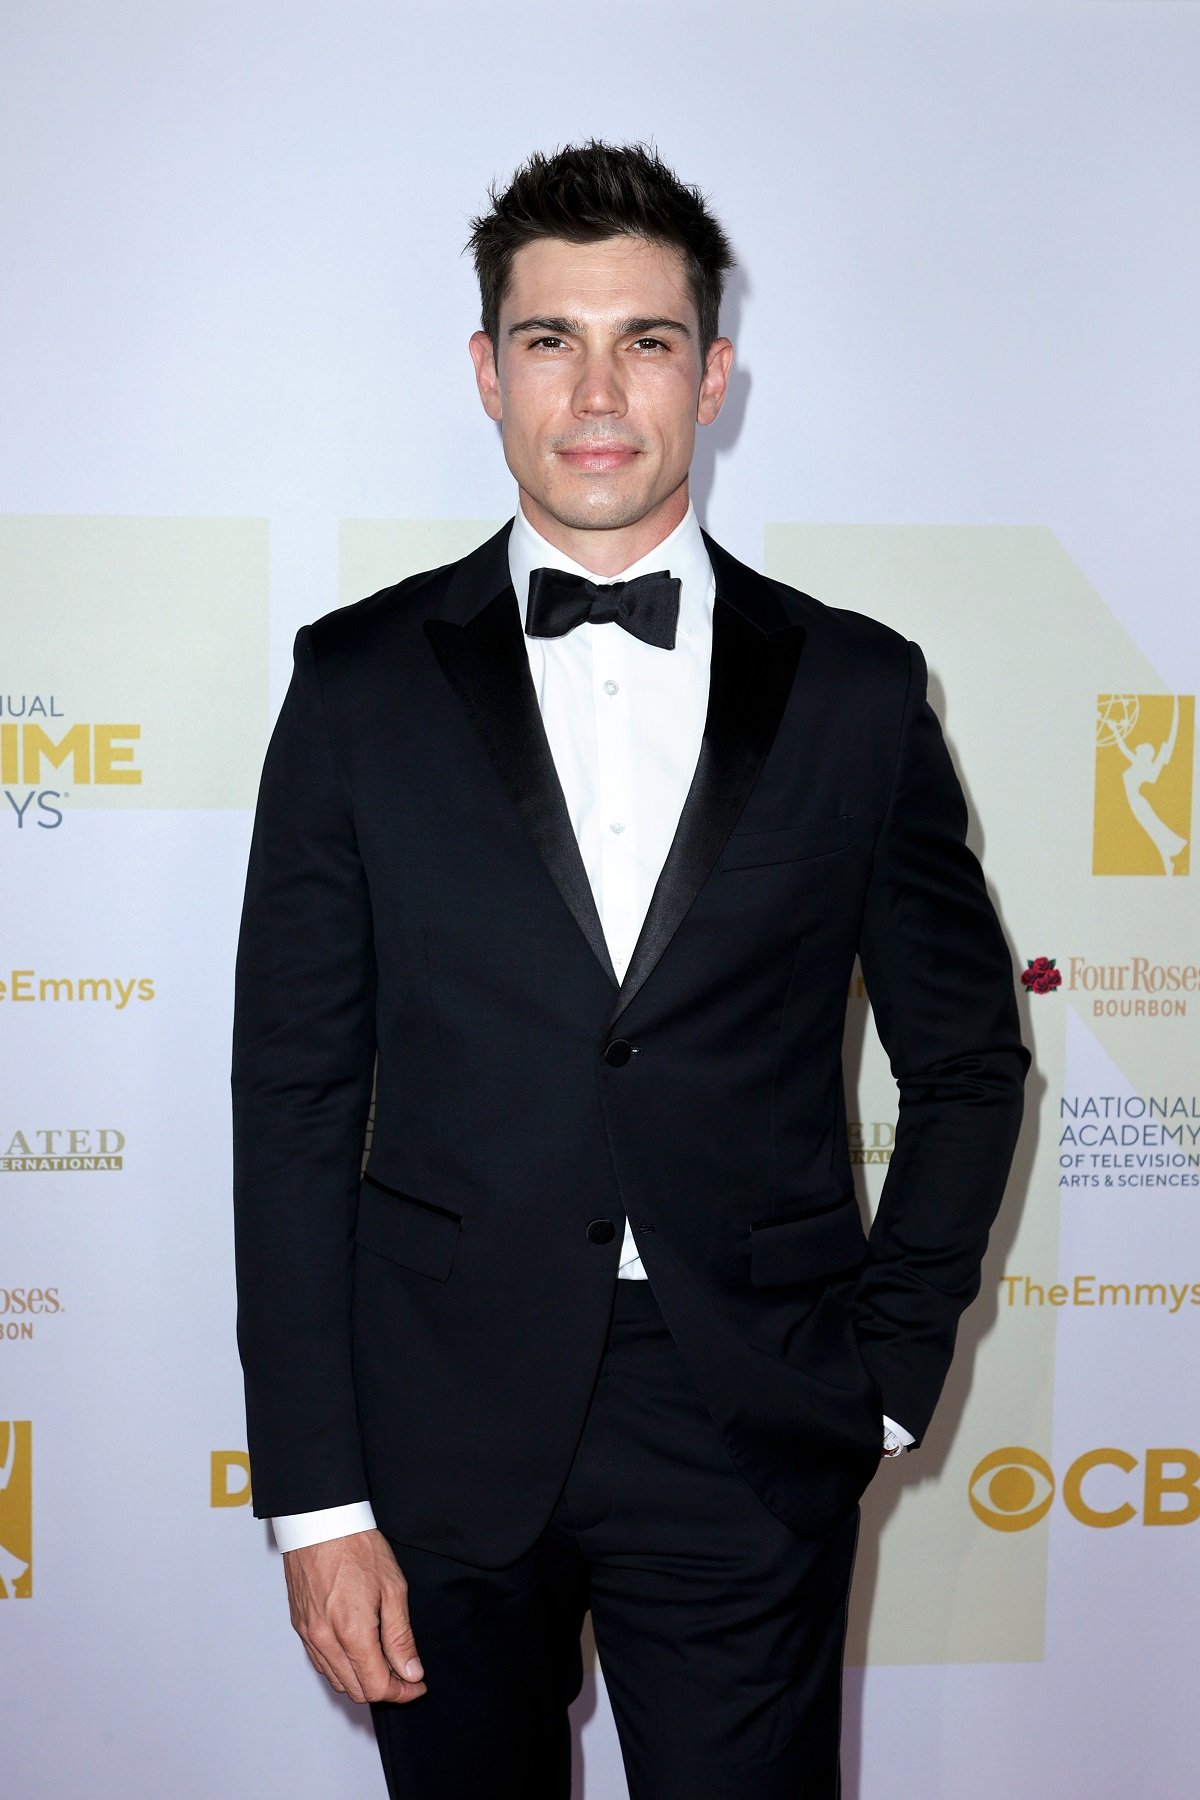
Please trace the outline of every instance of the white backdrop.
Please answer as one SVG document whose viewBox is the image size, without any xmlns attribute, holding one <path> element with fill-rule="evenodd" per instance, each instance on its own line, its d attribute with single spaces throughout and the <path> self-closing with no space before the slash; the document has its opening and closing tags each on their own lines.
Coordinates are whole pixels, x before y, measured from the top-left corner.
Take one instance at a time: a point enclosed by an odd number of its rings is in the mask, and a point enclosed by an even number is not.
<svg viewBox="0 0 1200 1800">
<path fill-rule="evenodd" d="M 707 526 L 737 554 L 832 601 L 884 616 L 924 642 L 1017 963 L 1055 957 L 1062 987 L 1026 998 L 1038 1105 L 945 1408 L 920 1455 L 883 1472 L 868 1502 L 846 1681 L 846 1800 L 977 1800 L 1189 1792 L 1200 1770 L 1189 1701 L 1198 1643 L 1200 976 L 1189 840 L 1168 880 L 1122 784 L 1123 749 L 1150 742 L 1165 766 L 1142 796 L 1178 839 L 1190 840 L 1200 629 L 1196 623 L 1198 7 L 1146 0 L 996 5 L 643 5 L 408 8 L 399 4 L 45 0 L 10 7 L 0 28 L 4 403 L 0 519 L 0 1598 L 0 1764 L 6 1793 L 26 1797 L 347 1800 L 383 1792 L 369 1729 L 313 1676 L 288 1629 L 278 1559 L 244 1499 L 244 1431 L 233 1335 L 226 1068 L 233 944 L 257 768 L 301 621 L 467 545 L 512 510 L 511 487 L 465 356 L 478 305 L 462 243 L 487 186 L 533 149 L 592 135 L 650 138 L 726 219 L 741 260 L 724 321 L 740 352 L 731 404 L 701 447 L 695 492 Z M 877 1192 L 894 1104 L 858 997 L 847 1040 L 866 1205 Z M 599 1677 L 578 1705 L 579 1795 L 623 1800 L 625 1784 Z"/>
</svg>

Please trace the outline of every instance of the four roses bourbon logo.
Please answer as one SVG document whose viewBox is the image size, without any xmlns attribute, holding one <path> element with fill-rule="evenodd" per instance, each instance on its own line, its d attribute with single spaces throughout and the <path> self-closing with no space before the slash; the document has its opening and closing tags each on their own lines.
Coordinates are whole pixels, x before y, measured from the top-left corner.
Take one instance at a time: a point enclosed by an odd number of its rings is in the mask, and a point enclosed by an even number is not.
<svg viewBox="0 0 1200 1800">
<path fill-rule="evenodd" d="M 1053 992 L 1062 985 L 1062 976 L 1055 959 L 1041 956 L 1029 961 L 1021 974 L 1021 981 L 1024 987 L 1034 994 L 1041 995 Z"/>
</svg>

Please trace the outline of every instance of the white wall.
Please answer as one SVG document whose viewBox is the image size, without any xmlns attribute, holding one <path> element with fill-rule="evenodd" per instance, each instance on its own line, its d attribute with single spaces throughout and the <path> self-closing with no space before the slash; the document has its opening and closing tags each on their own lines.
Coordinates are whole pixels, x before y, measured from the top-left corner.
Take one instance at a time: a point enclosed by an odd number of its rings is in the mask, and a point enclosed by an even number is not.
<svg viewBox="0 0 1200 1800">
<path fill-rule="evenodd" d="M 358 1796 L 383 1790 L 368 1729 L 320 1686 L 288 1632 L 278 1559 L 246 1508 L 210 1506 L 210 1452 L 244 1446 L 231 1294 L 226 1081 L 231 962 L 254 776 L 299 624 L 334 605 L 363 520 L 418 522 L 426 540 L 511 511 L 511 484 L 473 391 L 465 346 L 478 306 L 462 244 L 487 187 L 530 151 L 586 136 L 647 137 L 715 202 L 742 258 L 725 321 L 740 350 L 733 398 L 697 460 L 697 492 L 708 527 L 736 553 L 835 602 L 888 616 L 926 644 L 1017 957 L 1056 954 L 1072 983 L 1028 1004 L 1042 1106 L 938 1436 L 869 1503 L 851 1648 L 872 1660 L 847 1678 L 847 1800 L 981 1800 L 1185 1791 L 1197 1765 L 1186 1679 L 1197 1649 L 1197 1529 L 1143 1524 L 1146 1451 L 1200 1448 L 1194 1402 L 1199 1306 L 1007 1306 L 1004 1273 L 1186 1284 L 1200 1275 L 1194 1190 L 1059 1188 L 1063 1097 L 1200 1093 L 1194 993 L 1183 1016 L 1097 1019 L 1088 968 L 1196 962 L 1192 877 L 1092 876 L 1095 695 L 1196 694 L 1197 249 L 1197 8 L 1173 3 L 641 6 L 412 7 L 44 1 L 11 11 L 0 36 L 5 427 L 0 447 L 0 708 L 54 699 L 56 741 L 75 723 L 143 726 L 122 743 L 141 782 L 84 782 L 79 761 L 2 779 L 0 1152 L 49 1132 L 121 1133 L 123 1168 L 0 1172 L 0 1418 L 30 1423 L 0 1498 L 0 1545 L 23 1562 L 28 1442 L 32 1442 L 32 1597 L 4 1607 L 3 1768 L 16 1796 Z M 1046 1457 L 1058 1487 L 1043 1523 L 1000 1534 L 971 1512 L 966 1491 L 982 1454 L 1009 1443 Z M 625 1788 L 601 1686 L 579 1710 L 587 1800 L 621 1800 Z M 1081 1490 L 1094 1512 L 1133 1499 L 1136 1518 L 1109 1529 L 1080 1522 L 1061 1492 L 1078 1456 L 1111 1445 L 1138 1463 L 1098 1465 Z M 152 983 L 128 998 L 21 998 L 41 980 Z M 885 1120 L 891 1097 L 869 1042 L 854 1084 L 864 1119 Z M 1193 814 L 1183 736 L 1156 802 Z M 17 1314 L 13 1291 L 55 1288 L 59 1310 Z"/>
</svg>

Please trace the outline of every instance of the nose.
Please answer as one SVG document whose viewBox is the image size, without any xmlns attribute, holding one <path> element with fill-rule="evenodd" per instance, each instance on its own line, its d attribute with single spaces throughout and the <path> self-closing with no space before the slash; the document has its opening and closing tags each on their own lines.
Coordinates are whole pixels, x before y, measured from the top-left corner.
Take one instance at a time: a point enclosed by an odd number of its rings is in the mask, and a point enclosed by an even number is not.
<svg viewBox="0 0 1200 1800">
<path fill-rule="evenodd" d="M 576 417 L 622 416 L 626 409 L 625 392 L 615 360 L 610 354 L 594 351 L 586 356 L 573 393 L 573 411 Z"/>
</svg>

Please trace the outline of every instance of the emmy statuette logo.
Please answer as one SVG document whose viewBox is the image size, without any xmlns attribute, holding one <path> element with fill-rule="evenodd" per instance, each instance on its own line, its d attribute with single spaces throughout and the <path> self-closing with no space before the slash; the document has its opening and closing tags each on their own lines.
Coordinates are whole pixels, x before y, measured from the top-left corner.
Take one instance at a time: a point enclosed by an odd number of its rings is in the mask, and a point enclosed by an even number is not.
<svg viewBox="0 0 1200 1800">
<path fill-rule="evenodd" d="M 0 1599 L 29 1599 L 32 1595 L 32 1470 L 31 1425 L 29 1421 L 0 1420 Z"/>
<path fill-rule="evenodd" d="M 1190 873 L 1190 852 L 1194 742 L 1194 695 L 1101 694 L 1096 709 L 1093 873 L 1097 875 L 1137 875 L 1182 876 Z"/>
</svg>

